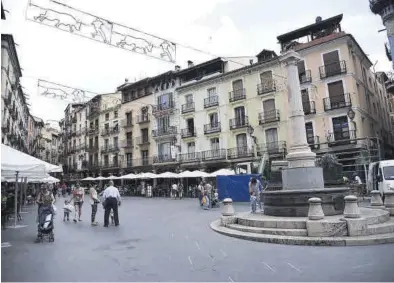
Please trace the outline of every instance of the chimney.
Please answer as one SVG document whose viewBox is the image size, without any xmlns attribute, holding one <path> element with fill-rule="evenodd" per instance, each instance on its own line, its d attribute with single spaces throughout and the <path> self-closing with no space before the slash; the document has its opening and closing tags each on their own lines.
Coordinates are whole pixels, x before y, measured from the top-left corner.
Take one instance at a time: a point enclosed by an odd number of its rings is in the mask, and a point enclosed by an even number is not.
<svg viewBox="0 0 394 283">
<path fill-rule="evenodd" d="M 250 65 L 253 65 L 253 59 L 250 59 L 249 61 Z"/>
<path fill-rule="evenodd" d="M 180 71 L 181 67 L 178 65 L 175 66 L 175 71 Z"/>
<path fill-rule="evenodd" d="M 128 83 L 129 79 L 128 81 L 128 78 L 125 78 L 125 83 Z"/>
<path fill-rule="evenodd" d="M 194 66 L 194 65 L 193 61 L 189 61 L 191 60 L 187 61 L 188 67 L 189 68 Z"/>
</svg>

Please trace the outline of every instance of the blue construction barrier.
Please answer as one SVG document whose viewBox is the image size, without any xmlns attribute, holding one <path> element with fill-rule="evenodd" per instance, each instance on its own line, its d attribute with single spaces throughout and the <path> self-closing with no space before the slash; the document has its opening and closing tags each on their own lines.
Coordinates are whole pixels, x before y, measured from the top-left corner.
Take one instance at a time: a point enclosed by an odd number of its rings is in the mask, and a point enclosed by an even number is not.
<svg viewBox="0 0 394 283">
<path fill-rule="evenodd" d="M 246 202 L 250 201 L 250 197 L 248 185 L 250 180 L 250 178 L 254 177 L 261 182 L 261 175 L 257 174 L 241 174 L 243 175 L 220 176 L 216 176 L 217 187 L 220 201 L 226 198 L 231 198 L 235 202 Z"/>
</svg>

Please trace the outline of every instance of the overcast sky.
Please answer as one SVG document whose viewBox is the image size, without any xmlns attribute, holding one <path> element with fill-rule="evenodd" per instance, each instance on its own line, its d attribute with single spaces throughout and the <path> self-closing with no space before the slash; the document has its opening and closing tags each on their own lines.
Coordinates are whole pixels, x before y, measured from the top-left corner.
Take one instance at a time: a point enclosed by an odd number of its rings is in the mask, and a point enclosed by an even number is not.
<svg viewBox="0 0 394 283">
<path fill-rule="evenodd" d="M 387 41 L 385 32 L 377 33 L 383 27 L 380 17 L 370 13 L 368 0 L 284 0 L 280 2 L 263 0 L 201 0 L 197 1 L 179 0 L 60 0 L 71 6 L 118 23 L 139 29 L 176 42 L 187 44 L 220 56 L 254 56 L 263 49 L 273 49 L 279 53 L 276 36 L 314 22 L 317 15 L 326 18 L 343 13 L 342 29 L 348 33 L 352 33 L 372 62 L 378 61 L 376 70 L 388 71 L 391 67 L 385 55 L 383 43 Z M 1 21 L 1 33 L 12 33 L 15 41 L 18 45 L 17 50 L 23 73 L 22 83 L 30 97 L 31 110 L 33 114 L 47 120 L 59 120 L 63 117 L 66 104 L 62 101 L 40 97 L 37 88 L 37 79 L 44 79 L 100 93 L 113 92 L 127 77 L 131 81 L 147 76 L 151 76 L 174 68 L 174 64 L 168 63 L 99 43 L 29 21 L 25 20 L 25 12 L 29 0 L 3 0 L 4 9 L 9 10 L 6 21 Z M 179 47 L 177 47 L 177 63 L 185 68 L 187 59 L 197 63 L 214 57 Z"/>
</svg>

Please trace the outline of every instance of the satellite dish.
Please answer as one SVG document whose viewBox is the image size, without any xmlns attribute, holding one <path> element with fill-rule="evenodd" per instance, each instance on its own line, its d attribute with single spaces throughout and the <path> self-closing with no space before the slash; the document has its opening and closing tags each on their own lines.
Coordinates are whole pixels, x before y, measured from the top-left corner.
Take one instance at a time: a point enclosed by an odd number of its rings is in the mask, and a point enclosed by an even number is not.
<svg viewBox="0 0 394 283">
<path fill-rule="evenodd" d="M 318 23 L 322 21 L 322 17 L 321 16 L 317 16 L 319 17 L 316 17 L 315 22 Z"/>
</svg>

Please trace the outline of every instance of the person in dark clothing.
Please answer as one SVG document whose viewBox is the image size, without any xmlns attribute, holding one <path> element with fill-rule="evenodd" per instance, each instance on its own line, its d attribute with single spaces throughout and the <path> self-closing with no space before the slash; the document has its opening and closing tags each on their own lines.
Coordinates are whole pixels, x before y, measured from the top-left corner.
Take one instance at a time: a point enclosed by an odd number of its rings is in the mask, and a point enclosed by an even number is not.
<svg viewBox="0 0 394 283">
<path fill-rule="evenodd" d="M 105 212 L 104 215 L 104 227 L 108 227 L 109 223 L 109 218 L 111 210 L 112 208 L 114 215 L 115 226 L 119 226 L 118 205 L 120 205 L 121 201 L 119 190 L 115 187 L 113 181 L 110 181 L 108 187 L 104 190 L 103 195 Z"/>
</svg>

